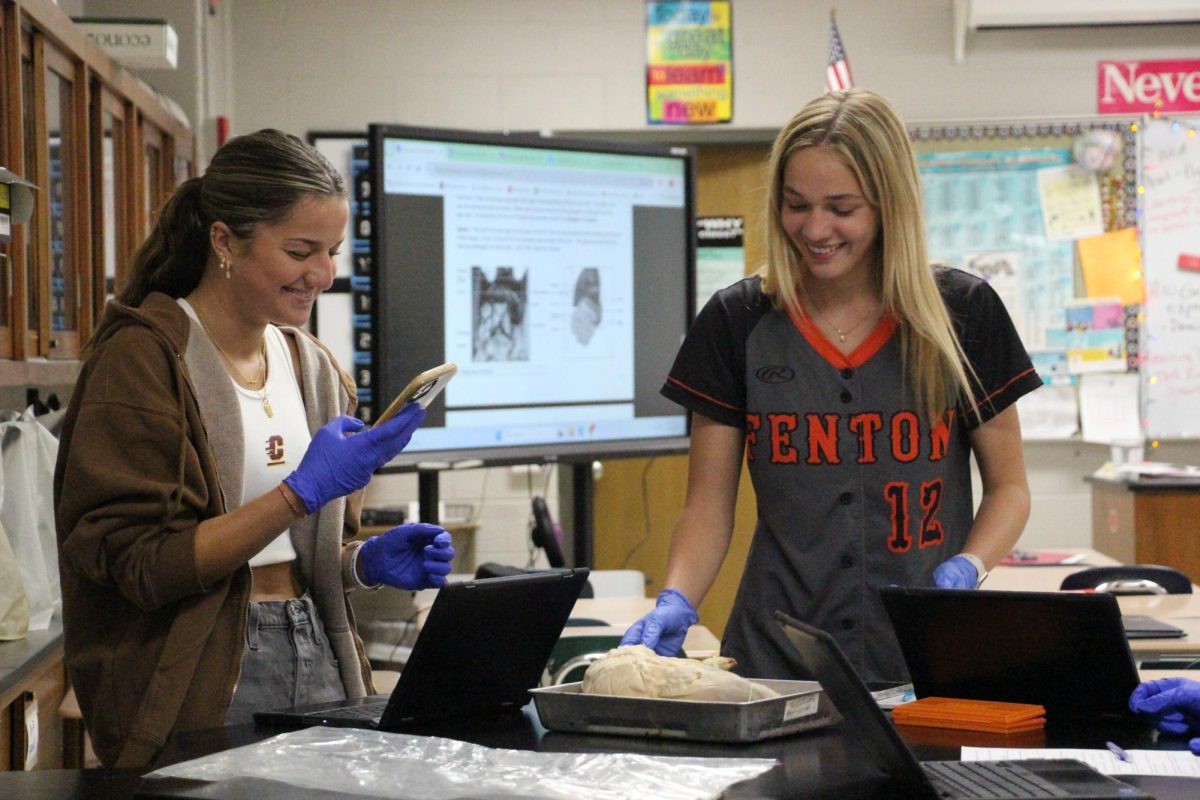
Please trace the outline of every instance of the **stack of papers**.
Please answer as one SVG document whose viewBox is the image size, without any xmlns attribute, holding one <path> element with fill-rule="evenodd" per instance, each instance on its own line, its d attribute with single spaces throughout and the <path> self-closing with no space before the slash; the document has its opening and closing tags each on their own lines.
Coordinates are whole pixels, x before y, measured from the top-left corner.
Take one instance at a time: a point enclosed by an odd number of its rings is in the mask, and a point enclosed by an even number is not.
<svg viewBox="0 0 1200 800">
<path fill-rule="evenodd" d="M 1133 464 L 1126 464 L 1117 468 L 1117 473 L 1120 477 L 1128 479 L 1151 478 L 1179 478 L 1200 480 L 1200 466 L 1147 462 Z"/>
<path fill-rule="evenodd" d="M 893 720 L 898 724 L 958 729 L 994 733 L 1010 734 L 1043 728 L 1045 724 L 1045 709 L 1042 705 L 937 697 L 926 697 L 896 707 L 892 712 Z"/>
<path fill-rule="evenodd" d="M 1082 563 L 1086 555 L 1082 553 L 1063 553 L 1021 550 L 1017 549 L 1005 556 L 1000 563 L 1004 566 L 1064 566 Z"/>
</svg>

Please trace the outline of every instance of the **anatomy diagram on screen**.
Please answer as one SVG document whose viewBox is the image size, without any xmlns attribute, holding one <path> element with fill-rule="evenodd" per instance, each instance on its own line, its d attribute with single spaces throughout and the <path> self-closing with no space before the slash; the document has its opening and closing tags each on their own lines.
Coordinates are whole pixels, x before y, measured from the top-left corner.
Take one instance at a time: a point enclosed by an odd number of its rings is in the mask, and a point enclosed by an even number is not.
<svg viewBox="0 0 1200 800">
<path fill-rule="evenodd" d="M 602 318 L 602 311 L 600 293 L 600 278 L 598 269 L 594 267 L 586 267 L 581 270 L 575 283 L 571 326 L 573 335 L 580 344 L 586 346 L 590 341 Z"/>
<path fill-rule="evenodd" d="M 529 349 L 526 320 L 528 301 L 528 272 L 517 280 L 512 267 L 497 267 L 494 279 L 489 279 L 483 267 L 472 266 L 472 301 L 473 305 L 472 336 L 472 357 L 475 362 L 529 361 Z"/>
</svg>

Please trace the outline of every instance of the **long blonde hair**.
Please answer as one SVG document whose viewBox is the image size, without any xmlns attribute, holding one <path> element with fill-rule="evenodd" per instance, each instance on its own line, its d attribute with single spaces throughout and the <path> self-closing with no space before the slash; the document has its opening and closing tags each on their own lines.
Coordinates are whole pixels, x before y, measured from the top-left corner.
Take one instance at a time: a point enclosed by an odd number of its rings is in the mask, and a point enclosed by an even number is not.
<svg viewBox="0 0 1200 800">
<path fill-rule="evenodd" d="M 802 149 L 821 146 L 838 155 L 857 178 L 867 202 L 878 212 L 880 221 L 875 278 L 885 311 L 898 319 L 904 380 L 913 392 L 912 399 L 929 424 L 936 424 L 962 391 L 972 408 L 978 395 L 978 382 L 965 356 L 941 296 L 926 252 L 920 181 L 907 131 L 899 115 L 885 99 L 869 90 L 857 89 L 828 93 L 806 104 L 778 134 L 769 157 L 767 215 L 767 263 L 759 269 L 763 290 L 776 306 L 802 315 L 803 273 L 801 254 L 782 227 L 781 219 L 784 173 L 789 157 Z"/>
</svg>

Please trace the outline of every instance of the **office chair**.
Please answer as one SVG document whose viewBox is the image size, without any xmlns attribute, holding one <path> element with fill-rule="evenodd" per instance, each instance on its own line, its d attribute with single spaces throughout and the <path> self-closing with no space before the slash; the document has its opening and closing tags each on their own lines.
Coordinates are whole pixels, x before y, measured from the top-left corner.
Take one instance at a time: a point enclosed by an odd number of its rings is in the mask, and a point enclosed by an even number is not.
<svg viewBox="0 0 1200 800">
<path fill-rule="evenodd" d="M 1060 586 L 1060 590 L 1084 590 L 1088 589 L 1115 594 L 1141 594 L 1145 595 L 1188 594 L 1193 592 L 1192 582 L 1184 573 L 1171 567 L 1147 564 L 1094 567 L 1071 574 L 1064 578 Z"/>
</svg>

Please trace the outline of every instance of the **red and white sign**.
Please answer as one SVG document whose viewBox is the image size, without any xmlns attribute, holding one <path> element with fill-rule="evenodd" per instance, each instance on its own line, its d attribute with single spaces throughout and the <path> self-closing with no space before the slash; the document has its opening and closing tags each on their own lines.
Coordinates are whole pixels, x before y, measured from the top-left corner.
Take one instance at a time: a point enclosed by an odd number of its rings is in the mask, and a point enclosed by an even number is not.
<svg viewBox="0 0 1200 800">
<path fill-rule="evenodd" d="M 1098 65 L 1098 111 L 1102 114 L 1119 114 L 1165 112 L 1200 111 L 1200 60 L 1123 61 L 1101 61 Z"/>
</svg>

